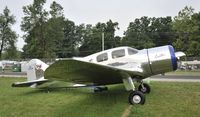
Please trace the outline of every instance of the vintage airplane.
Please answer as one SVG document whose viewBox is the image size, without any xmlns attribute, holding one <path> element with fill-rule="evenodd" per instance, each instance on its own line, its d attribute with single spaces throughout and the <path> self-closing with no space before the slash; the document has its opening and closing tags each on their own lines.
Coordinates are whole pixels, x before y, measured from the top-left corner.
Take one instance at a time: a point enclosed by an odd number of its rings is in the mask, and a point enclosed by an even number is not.
<svg viewBox="0 0 200 117">
<path fill-rule="evenodd" d="M 29 86 L 39 88 L 62 87 L 81 87 L 90 86 L 94 87 L 95 91 L 99 91 L 106 90 L 106 87 L 100 87 L 107 85 L 120 83 L 124 83 L 125 87 L 127 91 L 131 91 L 128 99 L 130 104 L 145 104 L 145 93 L 150 93 L 150 86 L 146 83 L 143 82 L 145 78 L 147 78 L 153 75 L 160 74 L 167 72 L 173 71 L 177 69 L 177 59 L 182 56 L 186 55 L 182 52 L 174 52 L 174 48 L 169 45 L 164 46 L 146 49 L 140 50 L 128 47 L 119 47 L 107 50 L 90 55 L 82 58 L 60 59 L 55 62 L 49 66 L 43 62 L 37 59 L 33 59 L 29 62 L 29 66 L 27 72 L 27 81 L 23 82 L 17 82 L 12 84 L 13 87 L 22 87 Z M 134 85 L 134 81 L 140 82 L 140 84 L 137 90 Z M 60 85 L 54 85 L 56 84 L 62 84 Z"/>
</svg>

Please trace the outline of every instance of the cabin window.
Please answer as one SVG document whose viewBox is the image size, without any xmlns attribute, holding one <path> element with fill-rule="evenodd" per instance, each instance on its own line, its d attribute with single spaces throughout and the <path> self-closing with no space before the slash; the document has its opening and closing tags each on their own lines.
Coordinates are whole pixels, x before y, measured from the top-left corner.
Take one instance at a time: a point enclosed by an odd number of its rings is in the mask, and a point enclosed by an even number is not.
<svg viewBox="0 0 200 117">
<path fill-rule="evenodd" d="M 97 62 L 100 62 L 108 60 L 108 54 L 106 53 L 104 53 L 97 56 Z"/>
<path fill-rule="evenodd" d="M 112 57 L 113 59 L 125 56 L 125 50 L 123 49 L 119 49 L 121 50 L 116 50 L 112 52 Z"/>
<path fill-rule="evenodd" d="M 129 55 L 133 55 L 137 53 L 137 50 L 129 48 L 128 49 L 128 53 Z"/>
</svg>

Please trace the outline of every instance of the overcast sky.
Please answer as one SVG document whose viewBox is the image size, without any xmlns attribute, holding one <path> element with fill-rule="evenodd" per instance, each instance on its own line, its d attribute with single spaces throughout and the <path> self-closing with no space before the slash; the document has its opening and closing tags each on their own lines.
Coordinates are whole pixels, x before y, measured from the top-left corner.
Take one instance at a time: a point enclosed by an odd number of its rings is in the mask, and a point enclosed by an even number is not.
<svg viewBox="0 0 200 117">
<path fill-rule="evenodd" d="M 134 21 L 135 18 L 140 18 L 141 16 L 158 17 L 173 16 L 171 17 L 176 16 L 178 12 L 186 6 L 191 6 L 195 9 L 195 13 L 200 11 L 200 0 L 56 0 L 56 2 L 57 2 L 63 6 L 64 10 L 65 17 L 75 22 L 77 25 L 82 23 L 89 24 L 95 24 L 98 22 L 105 22 L 109 20 L 110 19 L 114 22 L 118 22 L 120 30 L 116 32 L 116 35 L 122 36 L 124 31 L 125 31 L 129 23 L 129 22 Z M 5 6 L 9 6 L 8 7 L 11 11 L 11 13 L 15 16 L 17 21 L 13 28 L 19 35 L 17 46 L 20 51 L 24 44 L 24 42 L 22 38 L 23 33 L 20 29 L 21 17 L 22 19 L 23 15 L 22 7 L 26 5 L 30 4 L 34 1 L 32 0 L 0 0 L 0 13 L 2 13 Z M 50 5 L 51 4 L 53 0 L 47 0 L 47 2 L 44 7 L 48 10 Z"/>
</svg>

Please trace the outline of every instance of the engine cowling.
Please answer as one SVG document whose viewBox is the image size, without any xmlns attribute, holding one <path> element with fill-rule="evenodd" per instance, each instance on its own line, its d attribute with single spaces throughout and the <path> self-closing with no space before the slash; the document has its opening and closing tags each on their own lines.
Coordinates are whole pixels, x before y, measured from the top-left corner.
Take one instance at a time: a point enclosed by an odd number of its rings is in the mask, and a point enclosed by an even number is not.
<svg viewBox="0 0 200 117">
<path fill-rule="evenodd" d="M 147 51 L 150 67 L 152 74 L 159 74 L 167 72 L 173 71 L 177 69 L 177 60 L 174 49 L 172 46 L 168 45 L 167 46 L 163 46 L 154 48 L 147 49 Z"/>
</svg>

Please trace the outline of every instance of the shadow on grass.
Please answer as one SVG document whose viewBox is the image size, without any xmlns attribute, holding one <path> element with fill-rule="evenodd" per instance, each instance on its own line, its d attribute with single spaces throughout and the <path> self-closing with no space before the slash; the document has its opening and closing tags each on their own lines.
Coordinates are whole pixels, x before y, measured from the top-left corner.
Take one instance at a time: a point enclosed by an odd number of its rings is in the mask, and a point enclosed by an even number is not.
<svg viewBox="0 0 200 117">
<path fill-rule="evenodd" d="M 96 117 L 101 116 L 99 117 L 106 116 L 120 116 L 123 111 L 128 104 L 127 101 L 128 92 L 126 92 L 122 86 L 116 86 L 118 87 L 113 87 L 108 91 L 96 93 L 85 93 L 82 95 L 79 95 L 79 93 L 76 94 L 71 101 L 59 107 L 54 111 L 56 115 L 54 116 L 64 116 L 66 115 L 72 117 L 82 116 L 83 117 L 94 116 Z"/>
<path fill-rule="evenodd" d="M 127 99 L 129 92 L 125 91 L 125 89 L 123 85 L 116 85 L 112 86 L 109 86 L 109 90 L 101 92 L 95 93 L 91 90 L 93 89 L 85 88 L 65 89 L 55 89 L 51 90 L 48 94 L 50 96 L 46 96 L 43 94 L 48 92 L 44 90 L 32 90 L 27 92 L 21 93 L 21 95 L 26 96 L 36 96 L 36 95 L 40 96 L 41 94 L 46 97 L 48 97 L 49 98 L 45 100 L 45 103 L 50 103 L 51 101 L 55 101 L 53 108 L 52 116 L 68 116 L 72 117 L 83 116 L 81 117 L 88 116 L 120 116 L 123 111 L 127 107 L 128 103 Z"/>
<path fill-rule="evenodd" d="M 82 94 L 89 94 L 96 95 L 109 94 L 107 93 L 114 95 L 120 95 L 120 91 L 122 93 L 128 93 L 124 90 L 126 89 L 122 86 L 124 85 L 115 85 L 110 87 L 109 87 L 108 91 L 98 92 L 94 93 L 96 92 L 94 92 L 92 87 L 88 87 L 74 88 L 57 88 L 41 89 L 31 89 L 28 91 L 20 93 L 20 95 L 32 95 L 44 93 L 64 93 L 69 94 L 73 93 Z"/>
</svg>

